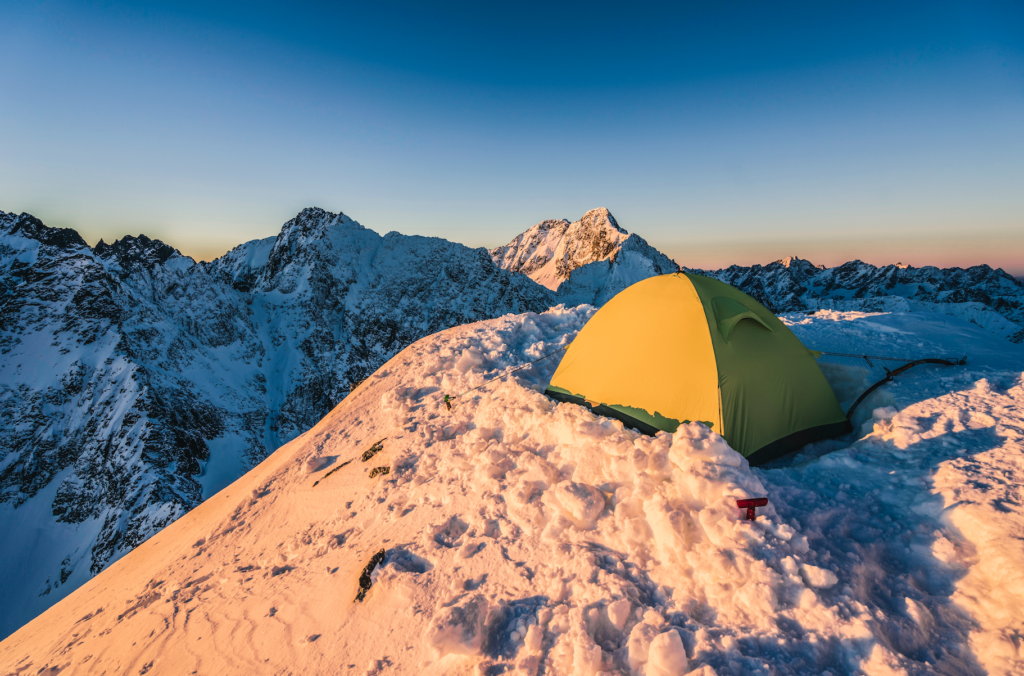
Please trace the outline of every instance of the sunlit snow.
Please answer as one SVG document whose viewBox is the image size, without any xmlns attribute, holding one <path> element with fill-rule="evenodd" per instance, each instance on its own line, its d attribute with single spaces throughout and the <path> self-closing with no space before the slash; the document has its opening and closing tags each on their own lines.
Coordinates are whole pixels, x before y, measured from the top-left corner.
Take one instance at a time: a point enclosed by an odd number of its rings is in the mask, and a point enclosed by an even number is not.
<svg viewBox="0 0 1024 676">
<path fill-rule="evenodd" d="M 457 399 L 450 414 L 441 400 L 567 344 L 594 311 L 583 307 L 514 315 L 453 328 L 418 341 L 392 359 L 310 431 L 278 450 L 255 469 L 174 523 L 0 644 L 0 672 L 37 673 L 44 668 L 113 673 L 590 674 L 1009 674 L 1024 671 L 1024 547 L 1022 434 L 1024 350 L 957 318 L 929 313 L 897 314 L 826 311 L 782 317 L 810 348 L 898 356 L 969 356 L 966 367 L 919 366 L 872 394 L 859 410 L 851 438 L 820 443 L 765 467 L 752 469 L 722 438 L 697 423 L 647 438 L 575 405 L 557 404 L 540 393 L 557 364 L 556 357 Z M 822 366 L 844 406 L 884 374 L 880 364 L 836 357 Z M 381 547 L 388 551 L 363 602 L 354 602 L 362 569 Z M 737 498 L 768 496 L 755 522 L 741 520 Z M 363 463 L 361 454 L 382 439 L 382 450 Z M 378 465 L 391 473 L 370 479 Z"/>
</svg>

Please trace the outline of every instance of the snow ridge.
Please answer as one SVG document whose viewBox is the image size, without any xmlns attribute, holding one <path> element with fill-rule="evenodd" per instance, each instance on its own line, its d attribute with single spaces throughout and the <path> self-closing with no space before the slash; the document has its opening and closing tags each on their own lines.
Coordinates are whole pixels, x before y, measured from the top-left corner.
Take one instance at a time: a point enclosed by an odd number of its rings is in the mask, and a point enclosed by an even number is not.
<svg viewBox="0 0 1024 676">
<path fill-rule="evenodd" d="M 20 556 L 0 560 L 0 575 L 19 582 L 0 588 L 0 607 L 17 609 L 0 616 L 0 638 L 61 598 L 321 420 L 361 382 L 408 345 L 437 331 L 510 313 L 537 312 L 557 304 L 599 306 L 633 282 L 679 268 L 637 235 L 625 232 L 606 209 L 591 210 L 578 221 L 543 221 L 498 250 L 472 249 L 438 238 L 380 235 L 344 215 L 310 207 L 286 223 L 278 236 L 244 243 L 213 262 L 197 263 L 164 243 L 141 235 L 90 248 L 74 230 L 50 228 L 32 216 L 0 213 L 0 427 L 9 433 L 0 436 L 0 539 Z M 1018 343 L 1024 338 L 1024 283 L 988 266 L 942 269 L 868 265 L 858 260 L 830 269 L 793 257 L 767 265 L 702 272 L 740 287 L 777 313 L 820 309 L 897 312 L 935 312 L 958 317 Z"/>
</svg>

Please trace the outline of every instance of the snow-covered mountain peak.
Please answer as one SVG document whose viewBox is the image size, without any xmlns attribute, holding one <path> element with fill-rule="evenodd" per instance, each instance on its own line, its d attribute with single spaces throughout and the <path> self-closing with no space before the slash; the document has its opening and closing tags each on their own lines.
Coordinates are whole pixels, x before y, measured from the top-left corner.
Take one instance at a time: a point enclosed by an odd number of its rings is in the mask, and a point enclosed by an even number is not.
<svg viewBox="0 0 1024 676">
<path fill-rule="evenodd" d="M 116 240 L 111 244 L 107 244 L 101 239 L 93 250 L 101 259 L 115 260 L 122 270 L 123 277 L 141 268 L 149 269 L 165 263 L 173 256 L 185 257 L 175 248 L 159 240 L 152 239 L 141 233 L 138 237 L 128 235 Z"/>
<path fill-rule="evenodd" d="M 489 252 L 496 265 L 513 272 L 522 272 L 549 289 L 558 290 L 574 270 L 599 261 L 617 261 L 622 251 L 631 250 L 652 261 L 653 268 L 665 272 L 677 271 L 678 267 L 668 258 L 651 247 L 639 236 L 630 234 L 620 226 L 607 208 L 601 207 L 587 212 L 577 221 L 570 223 L 565 220 L 546 220 L 533 226 L 518 236 L 505 246 L 493 249 Z"/>
<path fill-rule="evenodd" d="M 282 227 L 279 239 L 289 239 L 295 237 L 314 237 L 323 236 L 330 226 L 348 224 L 353 224 L 359 228 L 363 227 L 341 212 L 336 214 L 319 207 L 308 207 L 300 211 L 296 216 L 285 223 Z"/>
<path fill-rule="evenodd" d="M 604 207 L 600 207 L 589 211 L 580 219 L 580 223 L 583 229 L 591 231 L 604 228 L 609 228 L 624 235 L 629 233 L 619 225 L 608 209 Z"/>
<path fill-rule="evenodd" d="M 299 272 L 311 263 L 324 257 L 318 252 L 326 246 L 330 247 L 331 236 L 341 230 L 365 231 L 364 227 L 341 212 L 336 214 L 318 207 L 308 207 L 284 224 L 278 236 L 273 239 L 273 245 L 269 252 L 264 273 L 264 283 L 271 283 L 287 268 L 292 268 Z"/>
<path fill-rule="evenodd" d="M 806 270 L 817 271 L 825 268 L 823 265 L 815 265 L 809 261 L 796 256 L 788 256 L 775 262 L 785 267 L 796 270 Z"/>
<path fill-rule="evenodd" d="M 765 269 L 770 270 L 774 268 L 785 268 L 793 278 L 801 282 L 813 276 L 822 270 L 825 266 L 815 265 L 810 261 L 794 256 L 787 256 L 768 265 Z"/>
<path fill-rule="evenodd" d="M 75 230 L 67 228 L 54 228 L 47 226 L 34 216 L 24 213 L 17 215 L 0 211 L 0 233 L 18 236 L 23 238 L 35 240 L 43 244 L 64 249 L 72 249 L 89 246 Z"/>
</svg>

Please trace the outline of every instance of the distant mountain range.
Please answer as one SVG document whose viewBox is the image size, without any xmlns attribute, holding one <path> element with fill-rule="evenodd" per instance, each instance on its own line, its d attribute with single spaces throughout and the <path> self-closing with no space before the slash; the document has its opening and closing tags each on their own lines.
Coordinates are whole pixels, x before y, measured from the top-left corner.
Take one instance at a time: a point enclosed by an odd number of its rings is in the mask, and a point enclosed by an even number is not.
<svg viewBox="0 0 1024 676">
<path fill-rule="evenodd" d="M 30 215 L 0 213 L 0 430 L 0 537 L 4 541 L 0 593 L 0 639 L 317 422 L 359 382 L 412 342 L 443 329 L 508 313 L 539 312 L 553 305 L 602 304 L 631 283 L 681 268 L 638 236 L 622 229 L 606 208 L 589 211 L 578 221 L 543 221 L 490 253 L 437 238 L 375 233 L 346 216 L 311 207 L 285 223 L 279 235 L 242 244 L 215 261 L 199 264 L 161 242 L 140 235 L 90 247 L 74 230 L 50 228 Z M 1024 339 L 1024 283 L 983 265 L 966 270 L 868 265 L 857 261 L 826 270 L 794 257 L 767 265 L 702 272 L 742 288 L 777 313 L 822 308 L 944 312 L 961 316 L 1017 343 Z"/>
<path fill-rule="evenodd" d="M 900 312 L 923 311 L 938 312 L 963 318 L 1015 343 L 1024 342 L 1024 283 L 1001 270 L 984 265 L 964 269 L 960 268 L 913 267 L 899 264 L 877 267 L 857 260 L 832 268 L 818 266 L 796 257 L 790 257 L 764 266 L 736 266 L 714 271 L 692 270 L 697 273 L 715 277 L 744 291 L 776 313 L 822 309 Z"/>
<path fill-rule="evenodd" d="M 718 270 L 683 268 L 639 237 L 622 229 L 606 208 L 589 211 L 579 221 L 546 220 L 530 228 L 506 245 L 489 250 L 496 265 L 510 271 L 520 272 L 554 292 L 555 300 L 570 306 L 587 303 L 600 306 L 624 288 L 647 277 L 681 270 L 717 278 L 746 292 L 777 314 L 822 309 L 910 312 L 929 311 L 958 316 L 1015 343 L 1024 342 L 1024 282 L 1001 270 L 982 265 L 966 269 L 926 267 L 920 268 L 899 264 L 878 267 L 856 260 L 830 269 L 793 256 L 764 265 L 734 266 Z"/>
</svg>

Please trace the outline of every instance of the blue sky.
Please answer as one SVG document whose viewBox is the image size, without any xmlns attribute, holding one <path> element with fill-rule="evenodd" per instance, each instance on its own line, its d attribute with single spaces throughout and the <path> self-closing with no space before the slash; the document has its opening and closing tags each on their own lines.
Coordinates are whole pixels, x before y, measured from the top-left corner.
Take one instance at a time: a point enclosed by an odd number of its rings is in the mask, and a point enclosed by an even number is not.
<svg viewBox="0 0 1024 676">
<path fill-rule="evenodd" d="M 431 3 L 287 4 L 0 2 L 0 210 L 33 213 L 52 225 L 77 228 L 89 242 L 143 232 L 206 260 L 247 239 L 269 236 L 305 205 L 341 210 L 375 230 L 439 236 L 475 246 L 501 245 L 542 218 L 577 218 L 588 209 L 606 205 L 622 224 L 687 266 L 764 263 L 792 253 L 828 265 L 858 257 L 873 263 L 968 265 L 986 262 L 1024 275 L 1024 7 L 1019 3 L 765 3 L 643 5 L 587 3 Z"/>
</svg>

